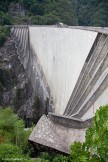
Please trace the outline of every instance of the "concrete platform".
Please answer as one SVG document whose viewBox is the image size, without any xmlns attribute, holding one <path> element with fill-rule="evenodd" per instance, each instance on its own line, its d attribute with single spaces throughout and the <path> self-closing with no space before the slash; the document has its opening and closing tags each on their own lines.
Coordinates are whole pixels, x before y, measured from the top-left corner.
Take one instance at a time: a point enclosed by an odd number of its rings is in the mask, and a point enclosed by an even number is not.
<svg viewBox="0 0 108 162">
<path fill-rule="evenodd" d="M 60 124 L 55 123 L 47 117 L 44 115 L 43 115 L 32 132 L 29 138 L 30 141 L 39 144 L 49 147 L 62 152 L 67 153 L 69 154 L 70 150 L 70 145 L 75 141 L 79 141 L 84 142 L 85 138 L 85 130 L 87 129 L 74 129 L 59 125 Z"/>
</svg>

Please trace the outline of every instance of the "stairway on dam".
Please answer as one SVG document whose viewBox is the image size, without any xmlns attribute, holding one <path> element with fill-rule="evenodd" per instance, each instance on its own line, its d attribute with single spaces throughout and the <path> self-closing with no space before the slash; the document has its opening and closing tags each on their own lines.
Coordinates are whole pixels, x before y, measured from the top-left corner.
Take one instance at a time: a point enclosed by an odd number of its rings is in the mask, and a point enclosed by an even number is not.
<svg viewBox="0 0 108 162">
<path fill-rule="evenodd" d="M 48 114 L 41 117 L 29 138 L 29 140 L 35 143 L 50 147 L 57 150 L 67 153 L 69 153 L 70 144 L 76 141 L 84 142 L 85 138 L 85 132 L 87 128 L 91 125 L 92 119 L 96 111 L 100 106 L 108 103 L 108 36 L 108 28 L 84 27 L 76 27 L 64 26 L 60 27 L 56 26 L 11 26 L 11 35 L 16 46 L 18 55 L 20 60 L 24 67 L 26 73 L 28 77 L 31 81 L 34 91 L 40 98 L 44 106 L 47 110 Z"/>
</svg>

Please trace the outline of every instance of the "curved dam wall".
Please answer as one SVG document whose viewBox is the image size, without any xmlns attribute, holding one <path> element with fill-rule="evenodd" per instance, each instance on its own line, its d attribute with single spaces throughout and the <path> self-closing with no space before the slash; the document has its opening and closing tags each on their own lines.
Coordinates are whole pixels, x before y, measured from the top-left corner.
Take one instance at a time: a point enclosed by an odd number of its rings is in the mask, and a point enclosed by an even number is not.
<svg viewBox="0 0 108 162">
<path fill-rule="evenodd" d="M 77 29 L 59 28 L 49 27 L 51 28 L 45 27 L 29 27 L 30 42 L 30 46 L 32 47 L 35 52 L 35 53 L 38 58 L 44 74 L 50 88 L 52 99 L 53 97 L 54 108 L 54 112 L 58 114 L 63 114 L 64 111 L 66 107 L 70 97 L 78 78 L 84 63 L 96 38 L 97 34 L 96 32 L 86 31 Z"/>
<path fill-rule="evenodd" d="M 108 35 L 107 37 L 108 30 L 107 28 L 81 27 L 68 27 L 46 26 L 13 26 L 11 29 L 12 36 L 15 42 L 18 53 L 21 61 L 24 67 L 28 77 L 30 78 L 33 88 L 36 93 L 40 98 L 43 103 L 45 109 L 49 112 L 70 117 L 74 117 L 86 120 L 93 117 L 96 110 L 98 108 L 102 105 L 107 103 L 106 91 L 107 87 L 106 83 L 107 81 L 107 64 L 108 40 Z"/>
<path fill-rule="evenodd" d="M 37 26 L 13 26 L 11 29 L 11 34 L 15 43 L 20 60 L 24 67 L 25 71 L 31 82 L 34 90 L 41 100 L 43 107 L 42 114 L 46 112 L 47 116 L 43 115 L 34 129 L 29 138 L 30 141 L 34 143 L 44 145 L 69 154 L 70 143 L 77 141 L 84 142 L 85 138 L 85 134 L 86 128 L 90 126 L 94 115 L 96 111 L 99 107 L 108 103 L 108 28 L 80 27 Z"/>
</svg>

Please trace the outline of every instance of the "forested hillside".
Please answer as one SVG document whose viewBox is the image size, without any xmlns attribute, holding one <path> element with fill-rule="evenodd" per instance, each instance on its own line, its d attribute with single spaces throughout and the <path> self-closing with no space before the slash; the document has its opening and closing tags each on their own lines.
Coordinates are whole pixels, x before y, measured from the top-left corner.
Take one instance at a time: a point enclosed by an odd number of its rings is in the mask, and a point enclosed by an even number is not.
<svg viewBox="0 0 108 162">
<path fill-rule="evenodd" d="M 78 23 L 79 25 L 90 26 L 108 26 L 108 0 L 78 0 L 76 4 L 76 11 L 78 19 Z"/>
<path fill-rule="evenodd" d="M 68 25 L 72 25 L 99 26 L 108 26 L 108 0 L 1 0 L 0 3 L 0 25 L 9 24 L 37 24 L 44 25 L 42 24 L 48 25 L 55 24 L 59 22 L 62 22 Z M 21 15 L 19 10 L 19 14 L 15 15 L 11 14 L 10 9 L 11 7 L 11 11 L 13 6 L 13 11 L 18 8 L 18 4 L 20 4 L 24 10 L 24 14 Z"/>
<path fill-rule="evenodd" d="M 0 8 L 2 12 L 0 14 L 1 24 L 12 24 L 10 23 L 19 24 L 38 24 L 43 25 L 41 24 L 46 24 L 50 25 L 51 24 L 55 24 L 59 22 L 62 22 L 68 25 L 77 25 L 77 18 L 74 6 L 71 0 L 35 0 L 14 0 L 8 1 L 10 0 L 5 0 L 5 2 L 2 0 L 1 0 L 0 4 Z M 4 14 L 9 11 L 10 5 L 10 4 L 17 2 L 20 3 L 23 7 L 25 11 L 25 15 L 19 15 L 19 20 L 17 14 L 17 19 L 19 21 L 16 21 L 16 19 L 13 18 L 13 20 L 8 16 L 10 15 Z M 14 4 L 13 7 L 15 8 Z"/>
</svg>

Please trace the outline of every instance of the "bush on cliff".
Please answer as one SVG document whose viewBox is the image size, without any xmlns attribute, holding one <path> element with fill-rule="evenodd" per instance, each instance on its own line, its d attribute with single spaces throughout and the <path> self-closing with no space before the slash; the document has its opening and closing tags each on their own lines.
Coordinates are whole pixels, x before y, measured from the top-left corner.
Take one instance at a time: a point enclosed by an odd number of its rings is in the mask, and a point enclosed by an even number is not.
<svg viewBox="0 0 108 162">
<path fill-rule="evenodd" d="M 2 46 L 5 41 L 8 34 L 9 34 L 9 30 L 8 27 L 4 26 L 0 26 L 0 46 Z"/>
<path fill-rule="evenodd" d="M 12 24 L 12 20 L 11 16 L 7 13 L 5 13 L 1 11 L 0 12 L 0 25 L 11 25 Z"/>
</svg>

